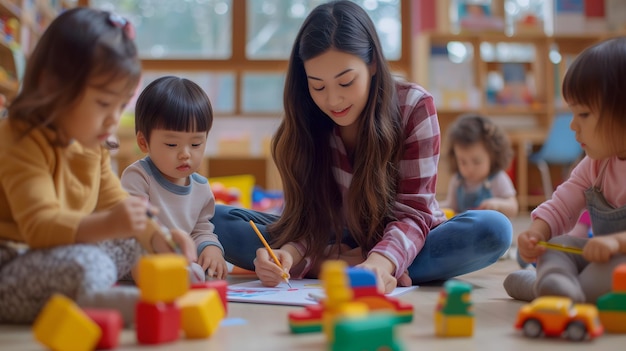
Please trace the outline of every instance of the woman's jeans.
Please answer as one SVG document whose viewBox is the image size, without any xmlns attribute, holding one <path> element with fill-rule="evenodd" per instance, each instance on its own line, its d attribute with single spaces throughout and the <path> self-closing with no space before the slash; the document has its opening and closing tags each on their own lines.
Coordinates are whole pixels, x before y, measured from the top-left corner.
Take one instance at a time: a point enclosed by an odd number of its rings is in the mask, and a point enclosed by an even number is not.
<svg viewBox="0 0 626 351">
<path fill-rule="evenodd" d="M 497 211 L 485 210 L 471 210 L 456 216 L 432 229 L 428 235 L 424 246 L 407 270 L 414 284 L 440 280 L 445 280 L 481 269 L 490 265 L 498 260 L 510 246 L 512 238 L 512 226 L 507 217 Z M 215 226 L 215 231 L 225 251 L 225 260 L 244 269 L 254 270 L 253 260 L 256 256 L 256 250 L 263 246 L 248 221 L 253 220 L 263 235 L 268 238 L 266 226 L 277 220 L 279 216 L 246 209 L 222 205 L 217 205 L 212 222 Z"/>
</svg>

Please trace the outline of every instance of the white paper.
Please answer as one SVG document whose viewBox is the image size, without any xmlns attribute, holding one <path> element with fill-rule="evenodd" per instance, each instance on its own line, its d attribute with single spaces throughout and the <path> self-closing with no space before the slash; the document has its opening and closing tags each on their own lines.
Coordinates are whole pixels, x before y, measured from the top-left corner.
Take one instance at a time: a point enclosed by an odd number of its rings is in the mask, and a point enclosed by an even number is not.
<svg viewBox="0 0 626 351">
<path fill-rule="evenodd" d="M 289 305 L 299 306 L 314 305 L 318 303 L 319 298 L 324 297 L 324 291 L 321 280 L 317 279 L 296 279 L 290 280 L 291 288 L 285 283 L 282 283 L 277 286 L 272 288 L 264 287 L 259 280 L 230 285 L 228 287 L 227 296 L 228 302 L 238 302 L 264 304 Z M 386 296 L 398 296 L 417 288 L 417 286 L 399 287 Z"/>
</svg>

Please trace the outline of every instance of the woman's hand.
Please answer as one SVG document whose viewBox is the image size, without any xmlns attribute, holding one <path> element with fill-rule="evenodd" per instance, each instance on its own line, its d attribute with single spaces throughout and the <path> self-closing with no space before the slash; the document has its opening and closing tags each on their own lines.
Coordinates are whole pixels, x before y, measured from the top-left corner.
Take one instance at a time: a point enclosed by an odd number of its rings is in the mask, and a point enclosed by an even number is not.
<svg viewBox="0 0 626 351">
<path fill-rule="evenodd" d="M 392 292 L 397 287 L 398 283 L 397 279 L 392 274 L 395 270 L 395 265 L 388 259 L 382 255 L 374 252 L 370 254 L 368 258 L 362 263 L 356 266 L 374 272 L 376 277 L 377 289 L 379 292 L 388 293 Z M 401 279 L 402 283 L 406 284 L 406 279 Z"/>
<path fill-rule="evenodd" d="M 197 261 L 197 256 L 196 245 L 188 234 L 178 229 L 171 229 L 170 232 L 172 236 L 172 239 L 175 244 L 180 250 L 182 255 L 187 259 L 188 263 L 195 262 Z M 155 232 L 152 237 L 152 247 L 156 253 L 171 253 L 175 252 L 175 249 L 171 247 L 171 243 L 166 240 L 166 234 L 158 232 Z"/>
<path fill-rule="evenodd" d="M 254 261 L 255 271 L 258 277 L 264 286 L 271 287 L 276 287 L 279 283 L 284 282 L 284 274 L 289 279 L 289 271 L 293 265 L 293 255 L 287 250 L 283 249 L 273 250 L 283 268 L 281 269 L 279 265 L 275 262 L 265 248 L 259 248 L 256 252 L 256 257 Z"/>
</svg>

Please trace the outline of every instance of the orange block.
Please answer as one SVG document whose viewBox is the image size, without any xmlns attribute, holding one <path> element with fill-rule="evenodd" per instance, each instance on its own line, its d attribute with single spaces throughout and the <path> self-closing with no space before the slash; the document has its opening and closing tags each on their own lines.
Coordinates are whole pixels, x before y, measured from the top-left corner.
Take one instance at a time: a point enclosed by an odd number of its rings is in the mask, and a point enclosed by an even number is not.
<svg viewBox="0 0 626 351">
<path fill-rule="evenodd" d="M 626 264 L 620 264 L 614 269 L 613 274 L 613 292 L 626 292 Z"/>
</svg>

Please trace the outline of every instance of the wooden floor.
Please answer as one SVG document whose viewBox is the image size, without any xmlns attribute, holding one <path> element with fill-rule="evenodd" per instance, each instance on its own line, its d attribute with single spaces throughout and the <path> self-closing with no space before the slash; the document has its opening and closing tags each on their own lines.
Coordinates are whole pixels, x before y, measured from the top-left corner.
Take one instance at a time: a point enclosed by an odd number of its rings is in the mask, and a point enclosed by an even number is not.
<svg viewBox="0 0 626 351">
<path fill-rule="evenodd" d="M 415 313 L 413 323 L 400 325 L 396 328 L 397 338 L 404 346 L 404 350 L 453 351 L 503 351 L 530 351 L 587 350 L 622 350 L 626 342 L 626 334 L 619 335 L 608 334 L 589 342 L 575 343 L 559 339 L 527 339 L 512 327 L 518 310 L 523 303 L 509 299 L 502 287 L 502 281 L 508 273 L 517 269 L 517 263 L 513 260 L 502 260 L 487 268 L 458 278 L 473 285 L 472 298 L 475 316 L 474 336 L 467 338 L 438 338 L 434 336 L 433 315 L 440 288 L 439 286 L 422 286 L 399 297 L 402 300 L 413 304 Z M 228 316 L 215 334 L 210 339 L 195 341 L 182 340 L 157 347 L 138 346 L 132 329 L 124 331 L 119 350 L 145 350 L 226 351 L 235 350 L 239 351 L 256 350 L 278 351 L 285 350 L 314 351 L 329 350 L 323 334 L 290 334 L 287 319 L 287 312 L 303 308 L 295 307 L 230 303 Z M 0 326 L 0 351 L 18 351 L 45 350 L 33 338 L 30 327 Z M 241 279 L 230 278 L 231 282 L 240 282 Z"/>
</svg>

